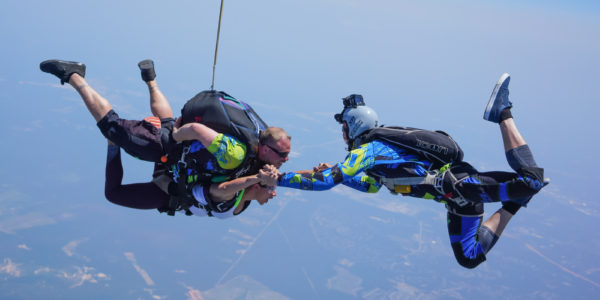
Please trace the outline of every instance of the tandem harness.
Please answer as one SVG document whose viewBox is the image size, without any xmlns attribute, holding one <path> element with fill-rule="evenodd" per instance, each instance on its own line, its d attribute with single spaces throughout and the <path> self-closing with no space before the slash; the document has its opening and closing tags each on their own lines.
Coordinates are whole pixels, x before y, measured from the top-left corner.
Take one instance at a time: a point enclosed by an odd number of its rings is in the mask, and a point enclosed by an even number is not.
<svg viewBox="0 0 600 300">
<path fill-rule="evenodd" d="M 235 169 L 218 172 L 210 170 L 199 170 L 202 166 L 202 161 L 212 154 L 205 150 L 190 153 L 190 141 L 183 142 L 170 156 L 169 165 L 177 167 L 177 183 L 173 183 L 169 187 L 170 198 L 167 213 L 172 216 L 178 210 L 186 210 L 186 215 L 190 211 L 187 209 L 193 205 L 197 207 L 197 202 L 192 195 L 188 172 L 191 168 L 195 168 L 201 175 L 198 183 L 213 182 L 216 177 L 221 181 L 231 178 L 237 178 L 253 172 L 257 164 L 257 150 L 260 132 L 267 128 L 266 124 L 248 104 L 236 99 L 224 92 L 211 90 L 201 92 L 188 101 L 182 109 L 182 125 L 195 122 L 203 124 L 217 132 L 235 137 L 246 145 L 247 152 L 243 162 Z M 208 212 L 213 209 L 209 207 Z"/>
<path fill-rule="evenodd" d="M 180 159 L 177 163 L 178 169 L 179 170 L 178 175 L 177 182 L 171 182 L 168 189 L 170 197 L 167 211 L 167 215 L 174 216 L 175 211 L 184 210 L 187 216 L 193 215 L 189 209 L 192 206 L 197 206 L 198 202 L 194 198 L 190 190 L 189 192 L 186 185 L 187 177 L 187 163 L 185 159 L 191 147 L 187 144 L 183 149 Z M 210 210 L 207 210 L 209 215 L 211 216 Z"/>
<path fill-rule="evenodd" d="M 210 196 L 209 187 L 205 187 L 202 203 L 195 198 L 193 193 L 187 189 L 185 182 L 185 176 L 179 176 L 177 182 L 171 182 L 168 189 L 170 197 L 169 199 L 168 208 L 159 209 L 160 212 L 167 212 L 168 215 L 173 216 L 176 211 L 184 211 L 187 216 L 190 216 L 194 214 L 190 208 L 195 207 L 204 210 L 207 216 L 212 217 L 216 216 L 212 213 L 217 213 L 217 216 L 221 215 L 232 209 L 235 209 L 240 203 L 246 189 L 243 189 L 236 194 L 231 200 L 215 203 Z M 181 166 L 185 167 L 185 161 L 180 160 Z M 245 203 L 245 205 L 242 209 L 242 211 L 246 209 L 249 203 Z M 185 190 L 185 193 L 180 193 L 181 190 Z"/>
</svg>

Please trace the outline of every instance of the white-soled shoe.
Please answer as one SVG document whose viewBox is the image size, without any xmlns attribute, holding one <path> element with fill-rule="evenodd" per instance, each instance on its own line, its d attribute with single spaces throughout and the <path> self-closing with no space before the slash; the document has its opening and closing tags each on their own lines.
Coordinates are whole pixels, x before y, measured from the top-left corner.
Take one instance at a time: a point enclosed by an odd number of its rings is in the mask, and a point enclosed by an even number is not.
<svg viewBox="0 0 600 300">
<path fill-rule="evenodd" d="M 493 90 L 485 110 L 483 118 L 491 122 L 499 123 L 500 119 L 500 113 L 506 108 L 512 107 L 512 104 L 509 100 L 509 92 L 508 87 L 510 80 L 510 75 L 504 72 L 496 84 Z"/>
</svg>

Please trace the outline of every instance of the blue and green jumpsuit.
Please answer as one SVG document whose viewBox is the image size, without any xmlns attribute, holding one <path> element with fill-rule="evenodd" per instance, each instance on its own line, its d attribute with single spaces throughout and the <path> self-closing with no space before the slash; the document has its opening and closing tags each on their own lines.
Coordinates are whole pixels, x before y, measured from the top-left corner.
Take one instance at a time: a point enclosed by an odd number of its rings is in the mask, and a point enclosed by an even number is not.
<svg viewBox="0 0 600 300">
<path fill-rule="evenodd" d="M 393 178 L 420 179 L 432 174 L 438 174 L 437 178 L 442 178 L 438 185 L 423 183 L 404 186 L 392 191 L 403 195 L 433 200 L 447 204 L 448 212 L 448 227 L 451 244 L 458 262 L 464 267 L 473 268 L 485 260 L 485 255 L 495 243 L 493 233 L 480 231 L 483 212 L 483 203 L 492 202 L 513 202 L 523 206 L 543 187 L 543 175 L 532 160 L 530 164 L 523 163 L 514 169 L 519 173 L 505 172 L 492 172 L 480 173 L 467 163 L 463 162 L 448 164 L 437 170 L 432 170 L 432 163 L 399 147 L 380 140 L 374 140 L 351 151 L 344 161 L 320 172 L 302 174 L 291 172 L 282 174 L 278 181 L 278 186 L 317 191 L 329 189 L 340 183 L 364 192 L 375 193 L 381 186 L 382 179 Z M 362 171 L 368 175 L 359 175 Z M 509 163 L 516 160 L 509 158 Z M 450 174 L 454 176 L 441 176 Z"/>
</svg>

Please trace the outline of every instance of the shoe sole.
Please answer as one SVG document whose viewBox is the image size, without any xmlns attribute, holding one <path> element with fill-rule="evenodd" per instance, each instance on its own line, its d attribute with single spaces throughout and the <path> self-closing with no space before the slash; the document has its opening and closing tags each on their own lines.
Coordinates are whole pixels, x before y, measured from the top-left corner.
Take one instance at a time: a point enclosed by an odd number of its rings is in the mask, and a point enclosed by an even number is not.
<svg viewBox="0 0 600 300">
<path fill-rule="evenodd" d="M 40 63 L 40 70 L 47 73 L 51 73 L 52 70 L 48 70 L 48 66 L 52 64 L 71 64 L 76 65 L 84 70 L 85 66 L 82 62 L 69 61 L 59 60 L 53 59 L 51 60 L 46 60 Z"/>
<path fill-rule="evenodd" d="M 69 81 L 63 79 L 65 70 L 60 70 L 57 68 L 50 68 L 50 65 L 55 66 L 58 64 L 68 64 L 77 66 L 80 69 L 70 74 L 76 73 L 83 77 L 85 77 L 86 68 L 85 64 L 80 62 L 60 60 L 54 59 L 46 60 L 40 63 L 40 70 L 46 73 L 52 74 L 60 79 L 61 86 Z M 55 71 L 60 71 L 60 75 Z M 79 70 L 82 74 L 79 74 Z"/>
<path fill-rule="evenodd" d="M 139 66 L 140 70 L 151 69 L 154 67 L 153 62 L 153 60 L 144 60 L 138 63 L 138 68 Z"/>
<path fill-rule="evenodd" d="M 489 121 L 490 113 L 491 113 L 491 109 L 494 105 L 495 104 L 496 96 L 500 88 L 506 79 L 510 76 L 508 73 L 504 73 L 497 82 L 493 90 L 485 110 L 483 118 Z"/>
</svg>

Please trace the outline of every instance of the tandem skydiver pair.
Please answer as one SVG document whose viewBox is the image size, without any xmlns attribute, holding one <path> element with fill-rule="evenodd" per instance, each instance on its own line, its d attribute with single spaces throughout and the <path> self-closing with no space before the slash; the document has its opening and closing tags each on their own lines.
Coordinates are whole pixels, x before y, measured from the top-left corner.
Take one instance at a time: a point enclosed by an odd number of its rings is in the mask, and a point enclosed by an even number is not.
<svg viewBox="0 0 600 300">
<path fill-rule="evenodd" d="M 182 111 L 182 117 L 175 121 L 170 105 L 158 86 L 153 61 L 145 60 L 138 64 L 142 77 L 150 90 L 150 105 L 153 116 L 142 120 L 126 120 L 119 117 L 108 101 L 89 86 L 85 79 L 86 66 L 82 63 L 58 60 L 48 60 L 40 63 L 40 70 L 58 76 L 62 84 L 69 83 L 79 93 L 102 133 L 109 141 L 106 170 L 105 194 L 107 199 L 115 204 L 138 209 L 154 209 L 171 214 L 178 211 L 201 216 L 229 217 L 240 214 L 254 198 L 262 205 L 275 195 L 276 168 L 287 161 L 291 145 L 290 138 L 282 128 L 268 127 L 249 105 L 223 92 L 213 91 L 201 92 L 189 101 Z M 121 148 L 136 158 L 156 163 L 152 182 L 122 185 L 123 170 L 120 157 Z"/>
</svg>

